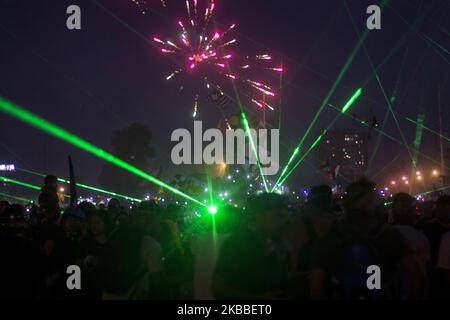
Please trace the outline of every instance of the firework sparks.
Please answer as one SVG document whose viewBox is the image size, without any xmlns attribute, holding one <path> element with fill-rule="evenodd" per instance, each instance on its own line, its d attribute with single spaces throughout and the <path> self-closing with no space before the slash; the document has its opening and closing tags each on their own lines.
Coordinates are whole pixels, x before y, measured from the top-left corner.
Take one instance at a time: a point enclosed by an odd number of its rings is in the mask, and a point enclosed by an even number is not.
<svg viewBox="0 0 450 320">
<path fill-rule="evenodd" d="M 172 55 L 176 57 L 180 63 L 181 67 L 169 74 L 165 80 L 170 80 L 181 73 L 186 72 L 192 72 L 202 65 L 210 66 L 223 76 L 236 77 L 232 75 L 225 75 L 224 70 L 227 64 L 232 58 L 232 54 L 228 52 L 223 52 L 223 48 L 231 45 L 237 41 L 235 39 L 229 40 L 225 38 L 228 34 L 236 25 L 232 24 L 223 32 L 218 31 L 210 23 L 214 13 L 216 6 L 214 1 L 205 1 L 205 5 L 202 7 L 197 0 L 186 0 L 186 18 L 187 24 L 181 19 L 177 20 L 177 25 L 179 29 L 179 34 L 175 41 L 169 40 L 164 41 L 157 37 L 153 38 L 154 42 L 159 46 L 162 53 Z M 197 93 L 194 100 L 194 116 L 197 115 L 199 101 Z"/>
<path fill-rule="evenodd" d="M 275 91 L 263 81 L 254 80 L 266 71 L 282 73 L 284 68 L 271 65 L 273 59 L 271 55 L 266 53 L 240 58 L 228 50 L 236 43 L 236 39 L 227 37 L 236 26 L 233 22 L 224 32 L 219 30 L 211 24 L 216 7 L 214 0 L 205 0 L 201 3 L 197 0 L 186 0 L 185 4 L 186 16 L 182 19 L 177 19 L 176 24 L 179 31 L 178 35 L 169 40 L 162 40 L 158 37 L 152 38 L 162 53 L 175 57 L 180 67 L 166 76 L 166 80 L 171 80 L 183 73 L 195 75 L 202 80 L 212 72 L 222 78 L 237 84 L 241 90 L 245 91 L 244 95 L 250 98 L 250 102 L 261 108 L 275 109 L 265 100 L 276 96 Z M 199 94 L 195 93 L 193 112 L 194 117 L 198 116 Z"/>
<path fill-rule="evenodd" d="M 214 1 L 209 1 L 205 10 L 205 14 L 202 20 L 198 21 L 197 13 L 198 7 L 198 1 L 193 1 L 191 5 L 191 1 L 187 0 L 186 5 L 187 17 L 193 27 L 187 28 L 181 19 L 177 23 L 180 29 L 180 34 L 177 40 L 179 43 L 170 40 L 164 41 L 156 37 L 152 39 L 160 46 L 162 53 L 171 53 L 176 54 L 179 58 L 184 59 L 185 69 L 193 69 L 200 64 L 208 64 L 218 66 L 222 68 L 225 66 L 224 60 L 230 59 L 233 56 L 229 53 L 222 55 L 218 55 L 218 49 L 222 47 L 228 46 L 236 42 L 235 38 L 222 44 L 224 37 L 229 31 L 235 27 L 235 24 L 231 25 L 228 30 L 222 33 L 215 31 L 211 32 L 210 21 L 214 11 L 215 5 Z M 192 4 L 194 8 L 194 15 L 192 12 Z M 194 36 L 198 33 L 198 37 Z M 207 36 L 211 33 L 211 37 Z"/>
</svg>

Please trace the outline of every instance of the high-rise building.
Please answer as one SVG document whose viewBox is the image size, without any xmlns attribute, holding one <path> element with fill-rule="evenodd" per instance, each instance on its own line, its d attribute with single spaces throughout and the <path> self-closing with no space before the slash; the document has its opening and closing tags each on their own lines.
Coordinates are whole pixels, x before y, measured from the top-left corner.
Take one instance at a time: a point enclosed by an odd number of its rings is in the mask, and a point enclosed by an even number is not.
<svg viewBox="0 0 450 320">
<path fill-rule="evenodd" d="M 350 131 L 331 131 L 324 137 L 321 148 L 320 157 L 331 171 L 334 178 L 343 182 L 353 181 L 363 176 L 367 166 L 367 138 L 365 133 Z M 340 175 L 342 179 L 339 178 Z"/>
</svg>

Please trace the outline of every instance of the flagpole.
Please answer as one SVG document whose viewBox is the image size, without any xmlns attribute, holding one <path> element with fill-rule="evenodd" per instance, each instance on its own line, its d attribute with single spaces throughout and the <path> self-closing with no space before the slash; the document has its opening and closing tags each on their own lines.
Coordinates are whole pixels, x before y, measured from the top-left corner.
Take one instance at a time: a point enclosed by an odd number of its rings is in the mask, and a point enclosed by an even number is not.
<svg viewBox="0 0 450 320">
<path fill-rule="evenodd" d="M 441 174 L 440 174 L 442 178 L 442 186 L 446 185 L 445 184 L 445 168 L 444 159 L 443 138 L 442 118 L 441 99 L 441 95 L 440 86 L 438 86 L 438 110 L 439 116 L 440 136 L 440 148 L 441 168 Z"/>
</svg>

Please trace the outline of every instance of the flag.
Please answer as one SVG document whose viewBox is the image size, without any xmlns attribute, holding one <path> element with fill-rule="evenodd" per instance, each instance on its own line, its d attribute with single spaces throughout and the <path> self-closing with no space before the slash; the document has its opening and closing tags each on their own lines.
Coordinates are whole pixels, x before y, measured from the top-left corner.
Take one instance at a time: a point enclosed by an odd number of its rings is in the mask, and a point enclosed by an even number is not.
<svg viewBox="0 0 450 320">
<path fill-rule="evenodd" d="M 69 169 L 70 189 L 70 207 L 76 207 L 77 203 L 77 198 L 76 185 L 74 172 L 72 160 L 70 155 L 68 157 L 69 165 Z"/>
</svg>

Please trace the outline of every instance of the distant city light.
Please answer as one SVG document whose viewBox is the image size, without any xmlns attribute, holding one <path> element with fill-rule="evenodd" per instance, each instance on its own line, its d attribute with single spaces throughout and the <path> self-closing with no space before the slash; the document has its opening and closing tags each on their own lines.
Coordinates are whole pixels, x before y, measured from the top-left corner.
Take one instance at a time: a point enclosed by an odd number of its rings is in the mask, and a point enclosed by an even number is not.
<svg viewBox="0 0 450 320">
<path fill-rule="evenodd" d="M 14 164 L 0 164 L 0 171 L 16 171 L 16 168 Z"/>
</svg>

